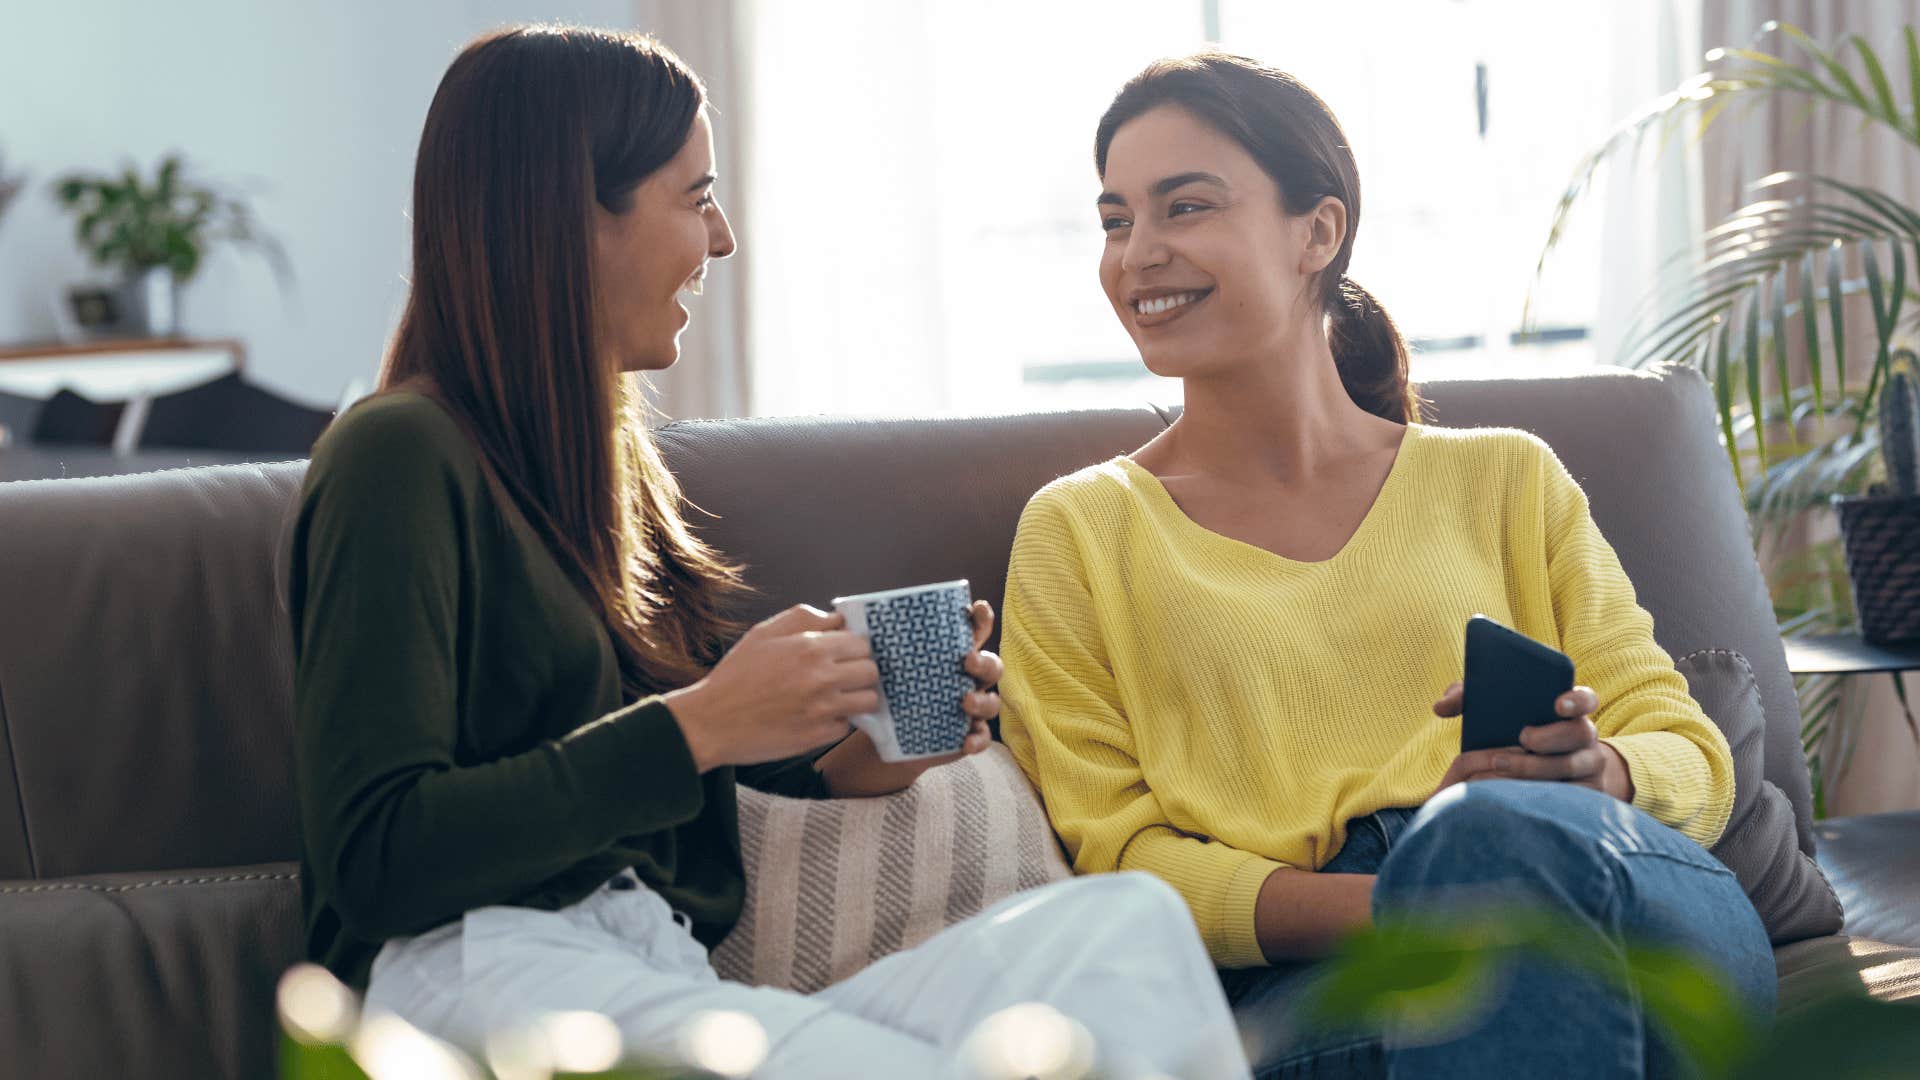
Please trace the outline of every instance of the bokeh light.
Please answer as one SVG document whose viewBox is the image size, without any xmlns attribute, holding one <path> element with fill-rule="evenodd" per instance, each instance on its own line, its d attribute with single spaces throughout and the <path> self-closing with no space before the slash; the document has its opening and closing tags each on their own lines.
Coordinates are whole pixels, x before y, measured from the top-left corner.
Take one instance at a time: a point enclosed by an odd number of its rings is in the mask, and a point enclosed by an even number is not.
<svg viewBox="0 0 1920 1080">
<path fill-rule="evenodd" d="M 727 1077 L 746 1077 L 765 1061 L 770 1047 L 765 1028 L 753 1017 L 743 1012 L 715 1010 L 697 1014 L 688 1025 L 681 1050 L 690 1063 Z"/>
<path fill-rule="evenodd" d="M 621 1033 L 612 1020 L 600 1013 L 588 1011 L 568 1011 L 547 1014 L 541 1024 L 551 1048 L 552 1060 L 555 1071 L 579 1073 L 605 1072 L 619 1062 L 623 1049 Z"/>
<path fill-rule="evenodd" d="M 961 1054 L 976 1075 L 997 1080 L 1071 1080 L 1089 1075 L 1095 1055 L 1093 1038 L 1084 1025 L 1043 1003 L 1023 1003 L 1001 1010 L 984 1019 L 967 1040 Z"/>
<path fill-rule="evenodd" d="M 537 1025 L 520 1025 L 488 1033 L 485 1041 L 484 1054 L 487 1066 L 498 1080 L 550 1080 L 553 1070 L 553 1052 L 546 1033 Z"/>
<path fill-rule="evenodd" d="M 358 1020 L 358 1002 L 353 992 L 322 966 L 303 962 L 290 968 L 282 977 L 278 985 L 276 1000 L 282 1025 L 293 1038 L 310 1045 L 341 1044 L 347 1040 Z"/>
<path fill-rule="evenodd" d="M 479 1080 L 480 1073 L 465 1057 L 451 1047 L 392 1014 L 376 1013 L 362 1023 L 349 1044 L 351 1055 L 372 1080 Z"/>
</svg>

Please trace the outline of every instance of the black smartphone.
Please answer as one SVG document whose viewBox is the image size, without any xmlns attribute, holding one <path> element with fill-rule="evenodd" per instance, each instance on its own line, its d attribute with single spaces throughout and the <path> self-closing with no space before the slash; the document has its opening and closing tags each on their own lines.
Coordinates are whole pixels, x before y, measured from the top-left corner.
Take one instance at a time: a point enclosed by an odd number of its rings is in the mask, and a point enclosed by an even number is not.
<svg viewBox="0 0 1920 1080">
<path fill-rule="evenodd" d="M 1466 625 L 1461 752 L 1518 745 L 1523 727 L 1559 721 L 1554 702 L 1574 686 L 1575 669 L 1570 657 L 1478 613 Z"/>
</svg>

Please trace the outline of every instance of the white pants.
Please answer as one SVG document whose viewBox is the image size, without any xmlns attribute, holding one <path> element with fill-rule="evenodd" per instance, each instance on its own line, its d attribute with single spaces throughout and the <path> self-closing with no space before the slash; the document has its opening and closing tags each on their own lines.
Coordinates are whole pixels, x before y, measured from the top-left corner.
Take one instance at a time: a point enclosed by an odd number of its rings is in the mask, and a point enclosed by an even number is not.
<svg viewBox="0 0 1920 1080">
<path fill-rule="evenodd" d="M 963 1076 L 955 1052 L 980 1020 L 1016 1002 L 1045 1002 L 1088 1026 L 1098 1045 L 1104 1076 L 1157 1072 L 1207 1080 L 1250 1076 L 1228 1004 L 1183 900 L 1161 880 L 1141 873 L 1103 874 L 1061 882 L 1014 896 L 910 949 L 889 957 L 812 996 L 721 981 L 698 943 L 661 897 L 644 887 L 627 871 L 569 908 L 551 912 L 508 906 L 484 907 L 423 935 L 389 941 L 374 960 L 366 1002 L 473 1053 L 482 1049 L 486 1032 L 507 1028 L 548 1010 L 593 1010 L 609 1016 L 621 1028 L 628 1053 L 671 1056 L 691 1014 L 715 1008 L 749 1013 L 766 1028 L 772 1051 L 756 1076 L 770 1078 Z"/>
</svg>

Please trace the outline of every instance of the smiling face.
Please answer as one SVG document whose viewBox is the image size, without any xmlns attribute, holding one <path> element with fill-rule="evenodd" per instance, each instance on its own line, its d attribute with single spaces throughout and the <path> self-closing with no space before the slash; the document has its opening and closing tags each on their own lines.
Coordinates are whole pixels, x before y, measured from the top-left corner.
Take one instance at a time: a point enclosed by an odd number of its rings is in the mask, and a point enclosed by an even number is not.
<svg viewBox="0 0 1920 1080">
<path fill-rule="evenodd" d="M 594 203 L 593 266 L 597 339 L 624 372 L 666 369 L 679 358 L 678 336 L 691 319 L 680 294 L 700 292 L 708 260 L 731 255 L 736 245 L 728 221 L 711 192 L 715 181 L 712 131 L 704 109 L 697 116 L 686 143 L 671 160 L 640 183 L 629 195 L 627 208 L 616 212 Z"/>
<path fill-rule="evenodd" d="M 1166 377 L 1185 377 L 1233 367 L 1245 357 L 1274 353 L 1307 321 L 1321 318 L 1313 276 L 1331 261 L 1344 231 L 1344 207 L 1330 196 L 1302 215 L 1286 214 L 1277 184 L 1239 144 L 1179 106 L 1160 105 L 1119 126 L 1109 146 L 1098 209 L 1106 236 L 1100 267 L 1102 287 L 1150 371 Z"/>
</svg>

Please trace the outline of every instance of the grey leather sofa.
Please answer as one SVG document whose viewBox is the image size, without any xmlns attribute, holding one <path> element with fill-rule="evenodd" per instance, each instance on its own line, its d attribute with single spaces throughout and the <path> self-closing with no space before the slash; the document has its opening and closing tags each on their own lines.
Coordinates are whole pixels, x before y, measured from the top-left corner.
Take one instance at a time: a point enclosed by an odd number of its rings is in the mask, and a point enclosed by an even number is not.
<svg viewBox="0 0 1920 1080">
<path fill-rule="evenodd" d="M 266 1076 L 274 1063 L 273 984 L 301 952 L 291 763 L 289 633 L 278 599 L 280 524 L 304 470 L 295 463 L 214 467 L 138 476 L 0 483 L 0 1073 L 22 1076 Z M 1920 997 L 1920 813 L 1812 822 L 1793 692 L 1741 511 L 1713 432 L 1709 391 L 1697 375 L 1606 372 L 1566 379 L 1430 384 L 1436 424 L 1522 426 L 1547 438 L 1590 492 L 1594 513 L 1655 617 L 1661 642 L 1675 656 L 1708 647 L 1740 650 L 1756 670 L 1768 719 L 1765 772 L 1794 802 L 1802 850 L 1816 847 L 1850 912 L 1849 935 L 1798 942 L 1777 950 L 1785 1009 L 1823 985 L 1864 985 L 1885 997 Z M 1015 520 L 1029 494 L 1052 477 L 1139 446 L 1167 424 L 1169 413 L 1147 408 L 941 421 L 765 420 L 674 424 L 659 435 L 692 500 L 717 518 L 694 517 L 717 544 L 749 562 L 761 614 L 794 602 L 963 575 L 998 606 Z"/>
</svg>

